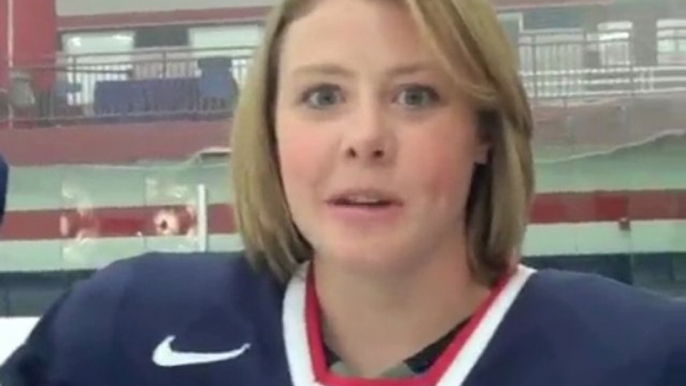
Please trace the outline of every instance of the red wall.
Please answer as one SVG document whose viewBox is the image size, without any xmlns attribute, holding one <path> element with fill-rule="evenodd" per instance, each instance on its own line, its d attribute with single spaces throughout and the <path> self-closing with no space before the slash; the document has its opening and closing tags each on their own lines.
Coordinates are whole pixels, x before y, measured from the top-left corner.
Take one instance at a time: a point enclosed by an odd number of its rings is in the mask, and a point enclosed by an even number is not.
<svg viewBox="0 0 686 386">
<path fill-rule="evenodd" d="M 0 89 L 7 89 L 9 79 L 8 76 L 8 63 L 7 52 L 8 48 L 7 45 L 8 41 L 7 34 L 7 6 L 8 0 L 0 0 Z"/>
<path fill-rule="evenodd" d="M 174 23 L 189 24 L 202 24 L 247 22 L 260 21 L 264 20 L 271 8 L 270 6 L 256 6 L 254 7 L 231 7 L 211 9 L 198 9 L 115 13 L 102 13 L 77 15 L 66 15 L 58 18 L 59 28 L 64 31 L 75 30 L 113 29 L 130 28 L 135 26 L 152 25 L 161 25 Z M 547 6 L 545 7 L 570 6 L 592 4 L 605 4 L 620 0 L 489 0 L 497 7 L 504 10 Z M 662 0 L 666 1 L 683 1 L 681 0 Z M 104 0 L 92 0 L 96 1 L 106 1 Z M 649 1 L 659 1 L 657 0 L 645 0 Z"/>
<path fill-rule="evenodd" d="M 34 166 L 64 164 L 124 164 L 146 160 L 183 160 L 204 149 L 215 147 L 227 147 L 229 143 L 230 123 L 225 121 L 177 121 L 134 124 L 124 124 L 74 125 L 44 129 L 0 129 L 0 151 L 9 164 L 15 166 Z"/>
<path fill-rule="evenodd" d="M 54 59 L 57 49 L 57 20 L 55 0 L 14 0 L 14 63 L 15 67 L 23 68 L 30 67 L 33 76 L 34 86 L 41 90 L 46 89 L 52 86 L 54 77 L 54 70 L 50 69 L 54 64 Z M 39 70 L 40 66 L 44 69 Z"/>
</svg>

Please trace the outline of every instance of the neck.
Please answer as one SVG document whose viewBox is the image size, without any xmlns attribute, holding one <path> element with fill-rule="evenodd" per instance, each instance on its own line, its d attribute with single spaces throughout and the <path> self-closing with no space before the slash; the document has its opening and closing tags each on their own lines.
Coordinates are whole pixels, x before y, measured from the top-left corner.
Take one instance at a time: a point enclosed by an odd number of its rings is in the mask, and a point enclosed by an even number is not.
<svg viewBox="0 0 686 386">
<path fill-rule="evenodd" d="M 488 294 L 489 289 L 473 280 L 468 267 L 465 248 L 456 253 L 454 247 L 450 251 L 426 260 L 420 267 L 397 275 L 387 275 L 382 278 L 376 275 L 365 276 L 357 272 L 341 272 L 340 267 L 334 267 L 324 259 L 318 259 L 314 267 L 316 279 L 316 289 L 320 302 L 325 340 L 343 361 L 361 377 L 374 377 L 421 350 L 438 339 L 456 325 L 468 318 Z"/>
</svg>

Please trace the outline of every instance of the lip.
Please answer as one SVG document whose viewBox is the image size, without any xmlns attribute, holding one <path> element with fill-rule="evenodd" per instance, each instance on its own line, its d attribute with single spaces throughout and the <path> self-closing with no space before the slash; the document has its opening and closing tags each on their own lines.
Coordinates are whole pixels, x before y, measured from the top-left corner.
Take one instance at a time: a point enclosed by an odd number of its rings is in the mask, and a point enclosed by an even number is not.
<svg viewBox="0 0 686 386">
<path fill-rule="evenodd" d="M 341 200 L 347 197 L 358 196 L 363 196 L 376 197 L 382 200 L 390 202 L 390 206 L 402 206 L 404 201 L 396 194 L 387 190 L 375 188 L 352 188 L 338 191 L 331 195 L 329 197 L 326 201 L 327 204 L 332 205 L 336 205 Z"/>
<path fill-rule="evenodd" d="M 372 188 L 365 188 L 363 189 L 349 189 L 340 191 L 332 195 L 326 200 L 327 210 L 333 218 L 342 223 L 353 227 L 356 231 L 369 230 L 369 227 L 388 226 L 396 223 L 403 213 L 404 202 L 398 195 L 387 190 Z M 355 205 L 340 205 L 340 199 L 347 197 L 356 196 L 354 195 L 376 197 L 389 202 L 389 205 L 377 206 Z"/>
</svg>

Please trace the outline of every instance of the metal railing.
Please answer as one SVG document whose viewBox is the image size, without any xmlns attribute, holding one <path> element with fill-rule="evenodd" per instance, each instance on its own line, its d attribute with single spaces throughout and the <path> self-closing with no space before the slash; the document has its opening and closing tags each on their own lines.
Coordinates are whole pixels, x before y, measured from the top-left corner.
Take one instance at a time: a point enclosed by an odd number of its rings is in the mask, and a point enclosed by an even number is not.
<svg viewBox="0 0 686 386">
<path fill-rule="evenodd" d="M 531 99 L 535 102 L 542 103 L 553 100 L 563 100 L 567 101 L 619 97 L 635 97 L 653 94 L 686 93 L 686 65 L 681 66 L 657 66 L 643 67 L 635 66 L 579 69 L 575 70 L 556 70 L 532 72 L 522 72 L 523 82 Z"/>
<path fill-rule="evenodd" d="M 13 69 L 12 122 L 14 127 L 63 125 L 73 123 L 124 122 L 169 119 L 215 119 L 229 116 L 239 92 L 239 82 L 245 78 L 250 60 L 250 49 L 215 49 L 211 50 L 139 51 L 128 53 L 59 56 L 53 66 L 33 66 Z"/>
<path fill-rule="evenodd" d="M 546 104 L 558 102 L 571 103 L 602 98 L 625 98 L 642 97 L 648 94 L 686 93 L 686 29 L 669 29 L 669 31 L 659 30 L 651 47 L 637 44 L 631 30 L 619 30 L 602 33 L 592 33 L 575 30 L 553 33 L 530 32 L 521 34 L 517 51 L 520 61 L 522 79 L 530 97 L 534 104 Z M 662 32 L 672 32 L 671 36 Z"/>
<path fill-rule="evenodd" d="M 252 47 L 236 49 L 142 51 L 86 55 L 67 55 L 57 58 L 53 67 L 40 66 L 15 69 L 14 99 L 19 101 L 12 110 L 12 120 L 19 125 L 63 125 L 72 122 L 86 122 L 174 119 L 212 119 L 230 116 L 239 87 L 245 78 L 251 62 Z M 567 31 L 556 33 L 523 33 L 518 38 L 518 50 L 522 79 L 533 105 L 570 105 L 607 98 L 635 98 L 659 94 L 686 93 L 686 34 L 664 38 L 659 33 L 655 40 L 657 46 L 685 47 L 685 51 L 665 52 L 658 50 L 654 62 L 649 65 L 638 65 L 634 59 L 637 49 L 630 33 L 615 33 L 608 38 L 602 35 Z M 225 70 L 207 70 L 202 63 L 213 58 L 229 62 Z M 217 79 L 236 84 L 235 95 L 230 95 L 218 84 Z"/>
</svg>

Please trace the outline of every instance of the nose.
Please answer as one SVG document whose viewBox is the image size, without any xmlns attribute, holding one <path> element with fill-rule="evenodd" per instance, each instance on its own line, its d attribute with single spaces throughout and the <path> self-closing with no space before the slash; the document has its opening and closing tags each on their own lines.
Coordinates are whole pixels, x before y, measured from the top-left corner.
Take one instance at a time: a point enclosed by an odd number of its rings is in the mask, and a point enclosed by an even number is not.
<svg viewBox="0 0 686 386">
<path fill-rule="evenodd" d="M 351 120 L 351 127 L 347 131 L 343 143 L 343 156 L 348 160 L 353 160 L 376 163 L 389 161 L 395 156 L 396 140 L 390 120 L 386 116 L 382 108 L 370 103 L 363 107 L 358 109 L 355 119 Z"/>
</svg>

